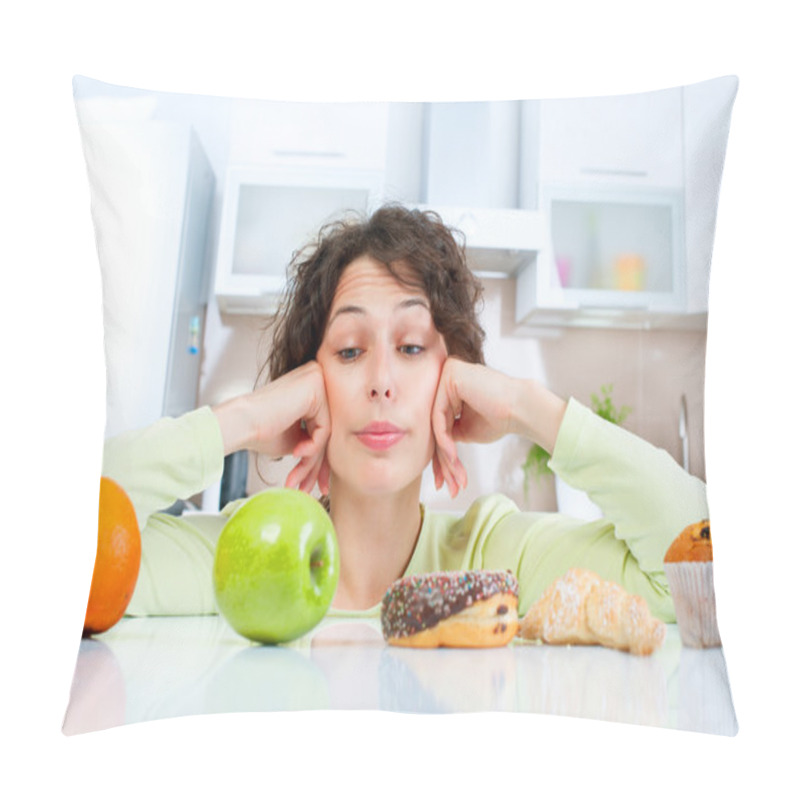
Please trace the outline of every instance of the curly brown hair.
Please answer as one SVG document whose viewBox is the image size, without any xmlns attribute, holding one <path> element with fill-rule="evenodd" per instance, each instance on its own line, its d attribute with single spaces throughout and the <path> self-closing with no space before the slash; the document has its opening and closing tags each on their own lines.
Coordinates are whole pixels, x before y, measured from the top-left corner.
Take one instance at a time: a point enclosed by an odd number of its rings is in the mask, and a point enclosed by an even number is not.
<svg viewBox="0 0 800 800">
<path fill-rule="evenodd" d="M 485 334 L 478 321 L 478 305 L 482 298 L 483 287 L 467 265 L 463 235 L 445 225 L 434 211 L 409 209 L 397 203 L 379 207 L 371 216 L 346 216 L 322 227 L 317 238 L 295 253 L 289 266 L 288 283 L 276 314 L 266 326 L 274 334 L 269 355 L 259 374 L 259 381 L 265 372 L 273 380 L 314 359 L 321 344 L 337 286 L 344 269 L 359 256 L 368 255 L 381 263 L 401 283 L 424 291 L 429 301 L 434 325 L 444 338 L 448 354 L 473 363 L 484 363 L 483 346 Z"/>
</svg>

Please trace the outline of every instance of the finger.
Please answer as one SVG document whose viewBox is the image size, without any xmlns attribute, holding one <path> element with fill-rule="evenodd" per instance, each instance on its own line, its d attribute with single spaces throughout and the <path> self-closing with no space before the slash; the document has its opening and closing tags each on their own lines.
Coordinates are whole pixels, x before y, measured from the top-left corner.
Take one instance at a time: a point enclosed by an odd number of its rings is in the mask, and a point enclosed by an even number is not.
<svg viewBox="0 0 800 800">
<path fill-rule="evenodd" d="M 298 472 L 295 478 L 299 478 L 299 488 L 310 493 L 313 489 L 315 484 L 319 484 L 321 494 L 329 494 L 329 469 L 326 454 L 327 443 L 330 437 L 330 426 L 324 423 L 326 418 L 323 413 L 318 420 L 322 421 L 309 423 L 307 427 L 307 438 L 295 448 L 293 453 L 296 457 L 300 457 L 306 461 L 305 469 Z"/>
<path fill-rule="evenodd" d="M 459 490 L 466 490 L 468 481 L 466 469 L 460 459 L 457 459 L 450 467 L 450 473 L 452 477 L 452 481 L 455 483 Z"/>
<path fill-rule="evenodd" d="M 455 462 L 458 457 L 457 449 L 455 440 L 452 434 L 453 426 L 456 419 L 449 407 L 439 415 L 439 425 L 438 434 L 434 434 L 446 460 L 451 463 Z"/>
<path fill-rule="evenodd" d="M 466 489 L 467 483 L 467 477 L 466 470 L 460 460 L 458 458 L 449 466 L 450 480 L 455 488 L 454 497 L 462 490 Z"/>
<path fill-rule="evenodd" d="M 330 425 L 325 420 L 321 420 L 312 425 L 310 433 L 311 438 L 317 448 L 321 451 L 324 449 L 330 436 Z"/>
<path fill-rule="evenodd" d="M 442 485 L 446 484 L 451 498 L 453 498 L 458 494 L 459 486 L 447 457 L 441 458 L 437 455 L 437 459 L 440 478 L 437 488 L 441 488 Z"/>
<path fill-rule="evenodd" d="M 443 479 L 448 482 L 448 487 L 453 483 L 460 489 L 465 489 L 467 485 L 467 475 L 466 470 L 457 454 L 457 448 L 455 460 L 442 449 L 437 447 L 435 454 L 438 460 L 438 466 L 442 474 Z"/>
<path fill-rule="evenodd" d="M 459 487 L 457 482 L 454 478 L 452 474 L 448 472 L 446 479 L 446 481 L 451 499 L 453 499 L 458 495 L 459 491 Z"/>
<path fill-rule="evenodd" d="M 448 487 L 449 492 L 453 498 L 458 494 L 461 489 L 459 482 L 455 473 L 449 468 L 445 468 L 445 481 Z"/>
<path fill-rule="evenodd" d="M 431 425 L 436 443 L 446 456 L 454 454 L 455 446 L 449 435 L 454 419 L 449 396 L 447 374 L 449 374 L 445 363 L 431 409 Z"/>
<path fill-rule="evenodd" d="M 450 434 L 456 417 L 449 401 L 445 396 L 437 397 L 432 410 L 431 421 L 435 440 L 445 459 L 451 461 L 457 458 L 457 452 L 455 442 Z"/>
<path fill-rule="evenodd" d="M 300 459 L 312 457 L 316 450 L 316 445 L 311 437 L 303 439 L 295 445 L 292 451 L 292 456 L 296 459 Z"/>
<path fill-rule="evenodd" d="M 297 463 L 287 476 L 285 484 L 288 488 L 301 489 L 307 482 L 309 475 L 314 469 L 314 459 L 310 458 L 303 458 Z"/>
<path fill-rule="evenodd" d="M 317 454 L 325 450 L 330 433 L 329 427 L 323 424 L 308 423 L 303 437 L 294 447 L 292 454 L 294 458 L 310 458 Z"/>
<path fill-rule="evenodd" d="M 310 494 L 313 490 L 317 482 L 318 466 L 313 466 L 301 483 L 300 486 L 301 491 Z"/>
<path fill-rule="evenodd" d="M 302 460 L 296 464 L 286 477 L 285 484 L 285 488 L 297 489 L 305 476 L 306 472 L 306 468 L 304 464 L 304 460 Z"/>
<path fill-rule="evenodd" d="M 452 466 L 455 481 L 461 489 L 466 489 L 467 485 L 467 471 L 460 459 L 456 457 L 456 460 Z"/>
<path fill-rule="evenodd" d="M 436 490 L 440 490 L 444 481 L 442 469 L 437 452 L 434 452 L 432 460 L 432 468 Z"/>
<path fill-rule="evenodd" d="M 329 480 L 330 471 L 327 457 L 324 457 L 317 477 L 317 481 L 322 495 L 328 495 L 330 491 Z"/>
</svg>

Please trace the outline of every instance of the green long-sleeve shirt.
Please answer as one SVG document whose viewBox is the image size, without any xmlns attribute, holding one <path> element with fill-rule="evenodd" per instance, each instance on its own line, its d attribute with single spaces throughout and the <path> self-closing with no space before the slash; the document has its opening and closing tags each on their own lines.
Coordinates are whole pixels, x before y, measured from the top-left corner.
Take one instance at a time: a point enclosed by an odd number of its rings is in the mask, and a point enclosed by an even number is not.
<svg viewBox="0 0 800 800">
<path fill-rule="evenodd" d="M 507 497 L 496 493 L 477 499 L 464 514 L 423 510 L 423 523 L 406 574 L 453 569 L 512 569 L 520 585 L 520 610 L 523 614 L 553 580 L 575 565 L 587 568 L 645 598 L 653 613 L 665 621 L 674 623 L 674 612 L 663 567 L 663 557 L 671 542 L 689 524 L 708 517 L 705 484 L 684 471 L 668 453 L 603 420 L 573 399 L 569 400 L 550 463 L 552 470 L 575 488 L 585 490 L 603 512 L 602 520 L 586 521 L 551 513 L 523 512 Z M 222 528 L 239 503 L 230 503 L 220 514 L 202 513 L 174 516 L 157 511 L 198 493 L 220 478 L 224 460 L 223 443 L 215 415 L 206 406 L 175 419 L 166 418 L 145 429 L 107 440 L 104 453 L 103 474 L 117 481 L 131 497 L 142 532 L 142 561 L 136 590 L 126 613 L 133 615 L 183 615 L 216 613 L 211 576 L 215 544 Z M 377 615 L 378 606 L 363 613 Z"/>
</svg>

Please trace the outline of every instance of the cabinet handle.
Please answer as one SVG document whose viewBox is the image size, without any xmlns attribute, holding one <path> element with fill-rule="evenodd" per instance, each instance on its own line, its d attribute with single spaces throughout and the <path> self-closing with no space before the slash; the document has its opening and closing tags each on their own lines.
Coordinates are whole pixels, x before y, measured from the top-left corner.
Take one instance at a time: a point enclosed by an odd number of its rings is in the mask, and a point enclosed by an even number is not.
<svg viewBox="0 0 800 800">
<path fill-rule="evenodd" d="M 647 177 L 647 170 L 641 170 L 611 169 L 605 168 L 581 167 L 581 173 L 587 175 L 610 175 L 630 177 Z"/>
</svg>

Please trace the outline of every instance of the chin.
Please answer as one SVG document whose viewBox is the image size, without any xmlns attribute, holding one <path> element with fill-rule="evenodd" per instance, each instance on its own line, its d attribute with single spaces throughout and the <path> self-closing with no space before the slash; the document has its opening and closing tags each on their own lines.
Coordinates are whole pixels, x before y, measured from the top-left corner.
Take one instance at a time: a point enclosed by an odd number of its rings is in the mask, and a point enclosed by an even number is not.
<svg viewBox="0 0 800 800">
<path fill-rule="evenodd" d="M 343 487 L 348 486 L 354 492 L 372 497 L 378 497 L 384 495 L 393 495 L 408 489 L 413 485 L 419 486 L 425 464 L 418 469 L 414 466 L 392 463 L 389 459 L 379 460 L 375 459 L 364 463 L 360 463 L 356 469 L 351 461 L 347 470 L 337 470 L 331 464 L 331 472 L 332 482 Z"/>
<path fill-rule="evenodd" d="M 358 448 L 328 448 L 328 458 L 332 482 L 343 487 L 347 486 L 354 492 L 372 497 L 395 494 L 407 490 L 415 484 L 419 488 L 424 470 L 430 463 L 433 455 L 434 445 L 429 441 L 422 452 L 418 441 L 414 447 L 405 448 L 373 454 Z"/>
</svg>

